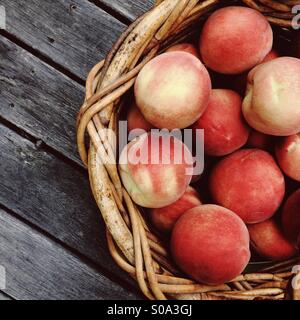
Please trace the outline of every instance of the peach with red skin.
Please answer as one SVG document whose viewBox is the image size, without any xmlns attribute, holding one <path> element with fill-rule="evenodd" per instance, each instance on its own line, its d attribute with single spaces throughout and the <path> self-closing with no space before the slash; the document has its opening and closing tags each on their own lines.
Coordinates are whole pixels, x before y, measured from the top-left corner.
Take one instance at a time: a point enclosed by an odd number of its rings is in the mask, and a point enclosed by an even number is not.
<svg viewBox="0 0 300 320">
<path fill-rule="evenodd" d="M 222 156 L 227 155 L 241 148 L 247 141 L 249 134 L 249 128 L 246 122 L 244 121 L 242 113 L 242 99 L 237 93 L 231 90 L 221 89 L 213 89 L 208 106 L 205 112 L 202 116 L 193 126 L 194 129 L 204 129 L 205 139 L 205 154 L 213 156 Z"/>
<path fill-rule="evenodd" d="M 276 136 L 288 136 L 300 132 L 300 102 L 299 98 L 300 94 L 300 60 L 292 57 L 281 57 L 265 63 L 258 66 L 251 71 L 248 76 L 248 84 L 247 93 L 243 103 L 243 111 L 245 118 L 251 127 L 263 133 Z"/>
<path fill-rule="evenodd" d="M 279 207 L 283 199 L 285 192 L 285 182 L 284 177 L 272 156 L 267 152 L 257 149 L 244 149 L 235 152 L 219 162 L 213 170 L 210 179 L 210 187 L 211 193 L 215 202 L 233 211 L 241 217 L 245 223 L 249 224 L 258 223 L 268 219 L 273 216 Z"/>
<path fill-rule="evenodd" d="M 248 8 L 236 6 L 232 6 L 217 10 L 208 18 L 203 28 L 200 40 L 200 52 L 202 61 L 210 68 L 215 71 L 226 74 L 239 74 L 252 68 L 263 61 L 267 54 L 271 51 L 273 43 L 273 34 L 272 29 L 266 18 L 262 14 L 255 10 Z"/>
<path fill-rule="evenodd" d="M 200 200 L 199 196 L 197 192 L 193 187 L 189 187 L 181 198 L 174 203 L 166 207 L 161 208 L 157 209 L 152 209 L 150 212 L 150 218 L 153 224 L 156 228 L 158 230 L 166 233 L 171 232 L 175 224 L 181 216 L 191 209 L 202 204 Z"/>
<path fill-rule="evenodd" d="M 219 206 L 213 205 L 203 205 L 194 208 L 185 213 L 177 222 L 173 230 L 171 240 L 171 249 L 172 255 L 175 261 L 180 268 L 197 282 L 212 285 L 218 285 L 232 280 L 243 272 L 250 259 L 249 240 L 249 234 L 246 226 L 240 218 L 236 214 L 229 210 Z"/>
<path fill-rule="evenodd" d="M 299 189 L 293 193 L 287 200 L 283 208 L 282 215 L 282 223 L 283 229 L 286 235 L 290 241 L 296 245 L 299 250 L 300 248 L 300 189 Z"/>
<path fill-rule="evenodd" d="M 141 129 L 147 132 L 154 128 L 153 127 L 147 120 L 146 122 L 146 120 L 140 111 L 137 107 L 135 103 L 130 107 L 130 108 L 127 115 L 128 129 L 128 131 L 131 131 L 137 129 Z"/>
<path fill-rule="evenodd" d="M 273 218 L 257 224 L 249 225 L 248 228 L 250 234 L 251 244 L 254 249 L 258 254 L 264 258 L 274 261 L 278 261 L 288 259 L 294 256 L 297 252 L 295 246 L 286 238 L 280 225 Z"/>
<path fill-rule="evenodd" d="M 128 193 L 136 204 L 148 208 L 159 208 L 167 206 L 178 200 L 184 193 L 190 184 L 193 171 L 193 159 L 191 154 L 187 147 L 179 140 L 169 135 L 161 135 L 153 133 L 145 133 L 128 144 L 122 151 L 119 161 L 120 173 L 122 181 Z"/>
<path fill-rule="evenodd" d="M 168 52 L 158 56 L 145 65 L 139 74 L 135 83 L 135 95 L 137 104 L 142 113 L 147 121 L 157 128 L 164 129 L 178 129 L 185 128 L 193 124 L 203 113 L 207 107 L 209 98 L 211 93 L 211 83 L 209 75 L 206 69 L 199 59 L 188 53 L 187 52 Z"/>
<path fill-rule="evenodd" d="M 279 165 L 285 174 L 296 181 L 300 181 L 300 133 L 294 135 L 282 138 L 280 142 L 276 145 L 276 155 Z"/>
<path fill-rule="evenodd" d="M 199 53 L 195 46 L 193 44 L 189 43 L 182 43 L 175 45 L 169 48 L 166 52 L 172 52 L 179 51 L 189 53 L 198 58 L 198 59 L 200 58 Z"/>
</svg>

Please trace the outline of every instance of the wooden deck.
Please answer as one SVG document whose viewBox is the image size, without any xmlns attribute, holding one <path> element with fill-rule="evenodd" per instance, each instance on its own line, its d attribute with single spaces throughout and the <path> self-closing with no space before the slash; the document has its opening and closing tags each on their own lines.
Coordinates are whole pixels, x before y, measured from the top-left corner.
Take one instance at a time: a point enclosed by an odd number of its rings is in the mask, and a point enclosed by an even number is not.
<svg viewBox="0 0 300 320">
<path fill-rule="evenodd" d="M 104 234 L 104 225 L 90 192 L 87 174 L 80 161 L 76 150 L 75 127 L 75 117 L 84 96 L 84 81 L 90 68 L 104 57 L 114 42 L 130 22 L 151 7 L 153 0 L 57 0 L 51 1 L 29 0 L 1 0 L 0 4 L 6 8 L 6 30 L 0 30 L 0 143 L 1 156 L 0 177 L 0 270 L 6 269 L 6 288 L 0 291 L 0 300 L 21 299 L 142 299 L 132 280 L 117 267 L 109 255 Z"/>
</svg>

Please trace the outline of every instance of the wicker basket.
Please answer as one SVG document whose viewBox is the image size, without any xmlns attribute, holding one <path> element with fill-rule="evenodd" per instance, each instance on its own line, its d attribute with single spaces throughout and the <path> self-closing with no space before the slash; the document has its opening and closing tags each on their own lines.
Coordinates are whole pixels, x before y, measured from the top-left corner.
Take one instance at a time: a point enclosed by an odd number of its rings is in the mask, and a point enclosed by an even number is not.
<svg viewBox="0 0 300 320">
<path fill-rule="evenodd" d="M 92 191 L 107 227 L 107 237 L 109 250 L 116 263 L 136 280 L 143 294 L 149 299 L 171 299 L 211 300 L 240 299 L 246 300 L 261 299 L 272 300 L 289 299 L 300 300 L 300 293 L 289 284 L 293 275 L 292 267 L 300 262 L 300 257 L 280 263 L 255 273 L 241 275 L 230 283 L 219 286 L 202 285 L 185 278 L 173 264 L 167 249 L 161 240 L 151 230 L 144 218 L 141 208 L 135 205 L 123 187 L 119 177 L 117 164 L 111 164 L 115 158 L 116 143 L 105 129 L 117 130 L 118 116 L 125 93 L 131 89 L 140 70 L 146 63 L 169 46 L 184 39 L 199 26 L 200 17 L 204 17 L 210 12 L 221 6 L 226 1 L 212 0 L 201 1 L 195 0 L 159 0 L 153 9 L 135 21 L 121 36 L 108 55 L 105 61 L 101 61 L 91 71 L 86 82 L 86 98 L 77 118 L 78 148 L 83 162 L 88 168 Z M 287 29 L 292 25 L 291 7 L 300 1 L 245 0 L 239 5 L 247 5 L 264 13 L 271 23 Z M 86 131 L 90 139 L 89 149 L 86 148 Z"/>
</svg>

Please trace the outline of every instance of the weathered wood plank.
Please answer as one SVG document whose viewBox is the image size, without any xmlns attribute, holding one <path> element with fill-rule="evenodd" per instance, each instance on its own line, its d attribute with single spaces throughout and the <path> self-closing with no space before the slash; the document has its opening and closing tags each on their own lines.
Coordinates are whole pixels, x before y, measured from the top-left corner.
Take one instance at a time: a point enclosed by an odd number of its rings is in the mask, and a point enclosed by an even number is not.
<svg viewBox="0 0 300 320">
<path fill-rule="evenodd" d="M 134 20 L 141 15 L 149 10 L 153 7 L 155 1 L 153 0 L 128 0 L 124 1 L 120 0 L 97 0 L 94 2 L 99 3 L 104 3 L 107 7 L 112 8 L 112 9 L 128 19 L 132 21 Z"/>
<path fill-rule="evenodd" d="M 81 164 L 78 155 L 76 145 L 76 137 L 75 126 L 76 116 L 84 97 L 84 89 L 78 84 L 51 67 L 41 61 L 29 53 L 3 37 L 0 37 L 0 57 L 1 61 L 0 88 L 0 116 L 13 123 L 18 127 L 57 150 L 63 154 Z"/>
<path fill-rule="evenodd" d="M 88 72 L 95 63 L 104 58 L 107 53 L 126 26 L 87 0 L 61 0 L 51 1 L 29 0 L 1 0 L 1 5 L 6 6 L 7 24 L 6 31 L 73 73 L 80 78 L 85 79 Z"/>
<path fill-rule="evenodd" d="M 14 136 L 13 143 L 9 137 L 2 149 L 4 155 L 0 173 L 2 183 L 0 190 L 0 202 L 10 209 L 21 215 L 63 242 L 87 256 L 108 270 L 123 278 L 128 279 L 111 260 L 108 253 L 104 236 L 104 227 L 91 194 L 87 174 L 75 171 L 73 167 L 65 164 L 56 158 L 37 149 L 31 143 L 23 145 L 25 140 L 18 146 L 18 136 Z M 70 158 L 81 164 L 77 154 L 76 144 L 75 121 L 79 105 L 82 101 L 84 95 L 83 88 L 79 85 L 7 39 L 0 37 L 1 74 L 0 81 L 0 116 Z M 30 180 L 31 188 L 23 188 Z M 16 145 L 14 149 L 8 144 L 9 140 L 12 146 Z"/>
<path fill-rule="evenodd" d="M 91 196 L 85 175 L 79 172 L 75 174 L 72 168 L 53 157 L 35 148 L 33 144 L 16 136 L 12 139 L 13 134 L 7 134 L 11 143 L 13 141 L 15 155 L 10 148 L 0 148 L 7 157 L 3 160 L 6 164 L 1 170 L 1 181 L 5 181 L 1 188 L 0 201 L 6 206 L 58 239 L 92 259 L 100 265 L 116 274 L 121 274 L 108 255 L 103 233 L 103 225 L 100 221 L 98 211 Z M 1 63 L 0 92 L 0 110 L 1 116 L 73 160 L 78 161 L 75 143 L 75 117 L 83 97 L 83 88 L 19 47 L 6 40 L 1 39 L 0 49 Z M 85 0 L 71 2 L 62 0 L 53 2 L 27 1 L 18 0 L 13 2 L 4 0 L 0 3 L 6 7 L 7 15 L 7 31 L 14 36 L 73 73 L 83 79 L 93 64 L 104 56 L 125 26 Z M 30 181 L 30 187 L 24 188 L 25 182 Z M 35 152 L 41 155 L 36 156 Z"/>
<path fill-rule="evenodd" d="M 78 299 L 82 300 L 135 299 L 137 297 L 114 283 L 94 269 L 81 261 L 75 256 L 65 251 L 65 249 L 53 242 L 2 210 L 0 210 L 0 260 L 1 264 L 6 270 L 6 287 L 5 292 L 17 299 L 28 300 L 26 299 L 69 300 Z"/>
<path fill-rule="evenodd" d="M 4 126 L 0 124 L 0 144 L 1 156 L 0 185 L 0 201 L 4 206 L 56 238 L 83 255 L 91 259 L 108 272 L 114 275 L 118 281 L 121 279 L 129 283 L 129 277 L 122 272 L 111 259 L 106 245 L 104 225 L 95 204 L 90 191 L 88 180 L 85 174 L 44 151 L 39 149 L 31 142 L 23 138 Z"/>
<path fill-rule="evenodd" d="M 78 84 L 47 66 L 29 53 L 3 39 L 0 52 L 2 75 L 0 79 L 0 98 L 1 116 L 70 158 L 80 163 L 76 149 L 74 124 L 77 112 L 84 95 L 83 89 Z M 14 1 L 2 0 L 7 12 L 7 31 L 24 42 L 73 72 L 77 76 L 83 78 L 94 63 L 100 59 L 99 54 L 103 57 L 105 52 L 109 50 L 113 41 L 117 38 L 125 26 L 120 23 L 86 0 L 79 0 L 71 2 L 66 0 L 58 0 L 41 4 L 39 0 L 20 0 Z M 108 33 L 114 39 L 110 42 L 107 38 Z M 56 35 L 59 41 L 52 42 Z M 95 23 L 98 19 L 102 23 Z M 96 48 L 90 51 L 89 48 Z"/>
<path fill-rule="evenodd" d="M 9 181 L 1 191 L 1 201 L 6 206 L 73 248 L 93 259 L 102 266 L 120 275 L 119 269 L 110 260 L 103 237 L 103 225 L 99 221 L 98 210 L 95 206 L 90 193 L 87 180 L 83 174 L 78 178 L 70 167 L 67 171 L 58 159 L 49 162 L 45 153 L 43 159 L 37 158 L 32 153 L 35 147 L 31 144 L 32 152 L 28 152 L 27 148 L 19 154 L 20 145 L 14 150 L 21 158 L 16 157 L 10 153 L 8 149 L 4 152 L 7 156 L 6 161 L 7 165 L 2 171 L 3 176 L 2 181 Z M 39 60 L 24 50 L 5 39 L 1 39 L 0 49 L 1 65 L 0 92 L 0 112 L 2 117 L 49 145 L 73 160 L 78 161 L 77 153 L 75 145 L 75 119 L 78 107 L 83 98 L 83 88 L 76 83 Z M 75 31 L 71 37 L 67 36 L 69 28 L 73 29 L 73 23 L 65 24 L 64 19 L 59 19 L 48 12 L 47 6 L 40 9 L 40 1 L 5 1 L 8 18 L 8 31 L 18 38 L 17 33 L 23 34 L 19 38 L 27 44 L 38 50 L 43 54 L 83 78 L 91 66 L 98 60 L 98 50 L 93 50 L 93 58 L 88 54 L 86 45 L 91 45 L 95 39 L 85 34 L 77 33 L 78 25 L 84 26 L 84 32 L 90 33 L 92 29 L 81 23 L 81 19 L 88 21 L 86 11 L 79 14 L 80 18 L 75 19 Z M 56 1 L 57 14 L 64 14 L 61 5 L 66 9 L 67 1 Z M 77 10 L 81 8 L 82 3 L 97 12 L 98 8 L 81 0 L 73 10 Z M 60 35 L 60 46 L 56 47 L 49 32 Z M 30 3 L 35 3 L 40 12 L 26 12 Z M 105 37 L 100 39 L 99 45 L 110 48 L 111 44 Z M 109 30 L 108 34 L 118 36 L 124 26 L 117 22 L 118 29 L 115 33 Z M 73 60 L 68 57 L 70 51 L 76 56 L 78 47 L 83 48 Z M 31 188 L 24 188 L 24 181 L 31 181 Z M 42 179 L 38 176 L 41 172 L 36 168 L 42 168 Z M 31 170 L 23 170 L 25 166 L 31 166 Z M 62 178 L 57 173 L 65 172 Z M 86 230 L 82 231 L 84 225 L 88 226 Z M 80 216 L 73 216 L 80 211 Z M 97 24 L 94 17 L 93 26 Z M 114 25 L 110 19 L 109 26 Z M 105 49 L 99 48 L 102 54 Z M 19 165 L 14 165 L 15 159 Z M 100 25 L 99 30 L 105 28 Z M 40 18 L 36 19 L 36 13 Z M 60 178 L 65 182 L 61 183 Z"/>
</svg>

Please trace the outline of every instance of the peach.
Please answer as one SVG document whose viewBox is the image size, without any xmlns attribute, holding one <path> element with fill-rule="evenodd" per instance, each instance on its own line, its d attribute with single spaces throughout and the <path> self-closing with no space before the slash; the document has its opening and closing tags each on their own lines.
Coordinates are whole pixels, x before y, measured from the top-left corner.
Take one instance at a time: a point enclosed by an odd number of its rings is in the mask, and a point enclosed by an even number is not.
<svg viewBox="0 0 300 320">
<path fill-rule="evenodd" d="M 250 224 L 262 222 L 273 216 L 279 207 L 283 199 L 285 192 L 285 182 L 284 177 L 272 156 L 267 152 L 257 149 L 244 149 L 236 152 L 219 162 L 213 170 L 210 179 L 210 189 L 214 200 L 219 204 L 231 210 L 240 216 L 244 222 Z"/>
<path fill-rule="evenodd" d="M 296 249 L 294 245 L 286 238 L 279 224 L 273 219 L 269 219 L 265 221 L 257 224 L 249 225 L 248 228 L 250 234 L 251 244 L 255 251 L 261 256 L 267 259 L 274 260 L 283 260 L 288 259 L 292 257 L 296 254 Z"/>
<path fill-rule="evenodd" d="M 185 52 L 168 52 L 158 56 L 145 65 L 138 76 L 135 85 L 135 91 L 136 101 L 139 108 L 147 121 L 157 128 L 174 129 L 180 128 L 185 128 L 193 124 L 203 113 L 207 107 L 211 91 L 211 83 L 209 75 L 202 63 L 194 56 Z"/>
<path fill-rule="evenodd" d="M 172 204 L 166 207 L 157 209 L 152 209 L 150 213 L 150 217 L 153 224 L 157 229 L 163 232 L 170 232 L 179 218 L 190 209 L 191 209 L 202 204 L 199 198 L 197 191 L 193 187 L 189 187 L 184 194 L 179 200 Z"/>
<path fill-rule="evenodd" d="M 215 205 L 203 205 L 194 208 L 185 213 L 178 221 L 174 227 L 171 239 L 171 251 L 174 259 L 178 266 L 187 274 L 195 280 L 201 283 L 212 285 L 218 285 L 232 280 L 243 272 L 250 259 L 249 240 L 249 234 L 246 226 L 240 218 L 236 214 L 229 210 Z"/>
<path fill-rule="evenodd" d="M 280 142 L 276 147 L 276 155 L 279 165 L 285 174 L 291 178 L 295 180 L 300 181 L 300 133 L 287 137 L 282 138 Z"/>
<path fill-rule="evenodd" d="M 146 121 L 146 120 L 140 111 L 137 107 L 135 103 L 130 107 L 130 108 L 127 115 L 128 129 L 128 131 L 131 131 L 137 129 L 141 129 L 147 132 L 151 130 L 153 127 L 150 123 Z"/>
<path fill-rule="evenodd" d="M 167 50 L 165 51 L 168 52 L 181 51 L 189 53 L 193 55 L 199 59 L 200 57 L 198 52 L 196 48 L 193 44 L 189 43 L 181 43 L 176 45 L 175 45 L 171 47 Z"/>
<path fill-rule="evenodd" d="M 226 74 L 236 74 L 241 73 L 252 68 L 263 61 L 267 54 L 271 51 L 273 43 L 273 34 L 272 29 L 266 18 L 257 11 L 252 9 L 238 6 L 230 6 L 216 11 L 208 18 L 203 28 L 200 40 L 200 51 L 201 57 L 205 65 L 215 71 Z"/>
<path fill-rule="evenodd" d="M 223 156 L 231 153 L 241 148 L 247 141 L 249 134 L 249 129 L 243 118 L 242 111 L 242 100 L 240 96 L 232 90 L 220 89 L 214 89 L 212 92 L 208 107 L 202 116 L 193 126 L 194 129 L 204 129 L 205 139 L 205 153 L 214 156 Z"/>
<path fill-rule="evenodd" d="M 193 159 L 190 151 L 182 142 L 169 134 L 145 133 L 132 141 L 124 148 L 119 159 L 121 179 L 128 193 L 137 205 L 149 208 L 159 208 L 167 206 L 178 200 L 184 193 L 190 184 L 193 171 Z"/>
<path fill-rule="evenodd" d="M 253 129 L 249 131 L 250 132 L 247 144 L 249 146 L 247 147 L 261 149 L 266 151 L 270 151 L 273 149 L 274 143 L 274 137 L 269 135 L 264 134 Z"/>
<path fill-rule="evenodd" d="M 281 57 L 258 66 L 251 71 L 248 76 L 248 83 L 247 94 L 243 103 L 243 113 L 248 123 L 255 129 L 266 134 L 278 136 L 286 136 L 295 134 L 300 132 L 300 102 L 299 98 L 300 94 L 300 59 L 289 57 Z"/>
<path fill-rule="evenodd" d="M 300 249 L 300 189 L 299 189 L 291 195 L 286 202 L 283 208 L 282 215 L 282 223 L 285 234 L 288 238 L 293 243 Z"/>
</svg>

